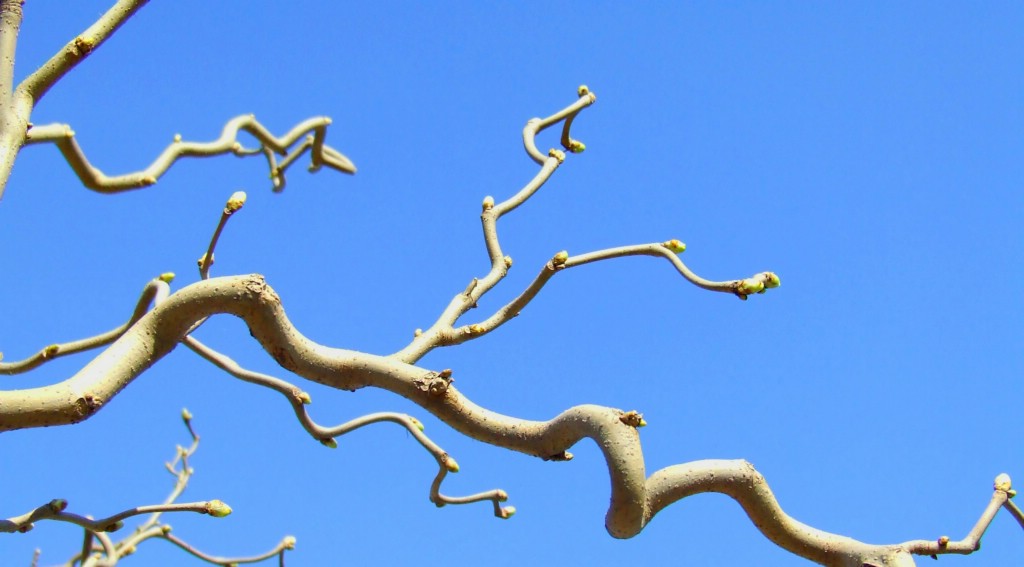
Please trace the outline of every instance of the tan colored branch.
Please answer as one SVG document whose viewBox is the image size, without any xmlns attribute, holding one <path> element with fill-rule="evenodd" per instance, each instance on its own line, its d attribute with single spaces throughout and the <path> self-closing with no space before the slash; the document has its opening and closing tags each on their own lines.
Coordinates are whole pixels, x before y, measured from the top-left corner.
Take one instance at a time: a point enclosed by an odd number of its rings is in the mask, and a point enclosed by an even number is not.
<svg viewBox="0 0 1024 567">
<path fill-rule="evenodd" d="M 545 119 L 531 118 L 523 132 L 524 146 L 529 156 L 542 166 L 539 172 L 515 195 L 499 203 L 489 196 L 483 200 L 481 218 L 485 243 L 491 264 L 489 272 L 481 278 L 474 278 L 463 292 L 453 298 L 436 321 L 426 331 L 418 329 L 410 343 L 392 356 L 404 362 L 415 363 L 436 347 L 460 344 L 487 334 L 515 317 L 535 296 L 556 271 L 597 261 L 627 256 L 660 256 L 666 258 L 682 276 L 694 284 L 708 290 L 732 293 L 745 300 L 748 296 L 779 285 L 779 279 L 774 273 L 764 272 L 743 280 L 713 281 L 702 278 L 689 269 L 677 256 L 686 246 L 674 239 L 663 243 L 618 247 L 571 257 L 564 251 L 555 255 L 525 291 L 486 320 L 456 328 L 457 320 L 477 305 L 479 300 L 505 278 L 512 265 L 512 258 L 505 255 L 500 246 L 497 228 L 498 220 L 524 203 L 546 183 L 565 158 L 563 151 L 552 149 L 545 158 L 536 147 L 535 138 L 537 133 L 560 122 L 564 124 L 560 143 L 570 152 L 579 153 L 585 149 L 584 144 L 570 136 L 571 124 L 580 111 L 596 101 L 596 96 L 585 85 L 578 89 L 579 100 Z"/>
<path fill-rule="evenodd" d="M 147 0 L 120 0 L 89 27 L 70 41 L 57 53 L 28 77 L 18 86 L 18 90 L 30 96 L 34 102 L 38 102 L 53 85 L 88 56 L 103 43 L 122 25 L 149 1 Z"/>
<path fill-rule="evenodd" d="M 144 315 L 150 304 L 156 300 L 160 294 L 166 295 L 168 290 L 166 283 L 172 278 L 174 274 L 164 274 L 146 285 L 137 303 L 134 311 L 127 322 L 114 329 L 95 336 L 65 343 L 59 343 L 48 345 L 29 358 L 14 362 L 6 363 L 0 363 L 0 374 L 17 374 L 29 371 L 49 361 L 64 356 L 97 348 L 111 343 L 140 318 Z"/>
<path fill-rule="evenodd" d="M 487 500 L 493 501 L 495 515 L 502 518 L 508 518 L 515 512 L 515 508 L 510 506 L 501 507 L 500 503 L 507 500 L 507 495 L 503 490 L 497 489 L 466 496 L 454 497 L 441 494 L 440 489 L 442 481 L 449 472 L 458 472 L 459 468 L 454 459 L 424 433 L 423 423 L 411 416 L 397 413 L 385 412 L 365 415 L 337 426 L 327 427 L 320 425 L 310 416 L 307 407 L 313 402 L 308 393 L 284 380 L 243 368 L 231 358 L 211 348 L 192 336 L 186 336 L 183 340 L 184 344 L 205 359 L 236 378 L 278 391 L 286 398 L 303 428 L 315 439 L 329 447 L 337 447 L 336 438 L 367 425 L 388 421 L 403 426 L 435 459 L 438 465 L 438 471 L 430 490 L 430 500 L 440 507 L 449 504 L 465 504 Z M 428 389 L 433 385 L 437 387 L 447 387 L 448 383 L 441 373 L 423 384 Z"/>
<path fill-rule="evenodd" d="M 432 387 L 440 373 L 379 356 L 322 346 L 309 340 L 290 324 L 276 293 L 258 275 L 210 279 L 193 284 L 168 297 L 75 376 L 54 386 L 0 393 L 0 404 L 12 410 L 0 416 L 0 430 L 69 423 L 87 418 L 181 340 L 197 319 L 225 312 L 245 319 L 253 336 L 281 366 L 305 378 L 341 390 L 355 390 L 369 386 L 385 389 L 411 400 L 467 436 L 491 444 L 546 459 L 563 460 L 569 458 L 568 449 L 583 438 L 593 439 L 605 457 L 611 479 L 611 499 L 605 526 L 614 537 L 631 537 L 639 533 L 657 511 L 685 496 L 701 492 L 723 492 L 738 500 L 768 537 L 794 553 L 826 565 L 860 565 L 893 566 L 911 565 L 908 549 L 902 545 L 872 545 L 809 528 L 783 514 L 760 474 L 743 461 L 703 461 L 661 469 L 647 480 L 637 427 L 643 423 L 631 412 L 591 405 L 571 407 L 549 421 L 531 421 L 505 416 L 475 405 L 448 382 L 445 387 Z"/>
<path fill-rule="evenodd" d="M 321 142 L 331 121 L 325 117 L 311 118 L 301 123 L 281 137 L 274 136 L 251 115 L 244 115 L 229 120 L 218 139 L 211 142 L 184 142 L 178 137 L 145 169 L 137 172 L 110 177 L 91 165 L 75 139 L 73 130 L 66 123 L 35 126 L 28 130 L 25 144 L 49 142 L 56 144 L 72 168 L 87 188 L 103 193 L 114 193 L 153 185 L 179 159 L 185 157 L 208 157 L 232 153 L 239 156 L 252 155 L 266 151 L 268 156 L 275 154 L 287 156 L 280 165 L 271 159 L 271 176 L 276 191 L 284 187 L 284 172 L 299 156 L 309 150 L 311 157 L 310 171 L 315 171 L 324 166 L 346 173 L 355 173 L 356 169 L 348 158 Z M 261 149 L 247 151 L 238 140 L 240 130 L 249 133 L 261 143 Z"/>
</svg>

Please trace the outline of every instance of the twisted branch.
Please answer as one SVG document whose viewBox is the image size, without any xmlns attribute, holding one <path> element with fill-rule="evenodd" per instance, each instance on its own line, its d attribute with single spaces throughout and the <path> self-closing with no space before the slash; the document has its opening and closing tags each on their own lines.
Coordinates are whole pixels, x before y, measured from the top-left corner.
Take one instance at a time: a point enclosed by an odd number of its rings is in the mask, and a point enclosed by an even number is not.
<svg viewBox="0 0 1024 567">
<path fill-rule="evenodd" d="M 411 342 L 392 356 L 404 362 L 415 363 L 436 347 L 460 344 L 487 334 L 517 316 L 557 271 L 593 262 L 628 256 L 660 256 L 666 258 L 685 279 L 698 286 L 713 291 L 732 293 L 745 300 L 747 296 L 779 285 L 779 278 L 771 272 L 764 272 L 746 279 L 719 282 L 702 278 L 689 269 L 677 256 L 686 246 L 676 238 L 663 243 L 617 247 L 571 257 L 564 251 L 558 253 L 542 269 L 539 275 L 520 295 L 483 321 L 455 328 L 457 321 L 506 276 L 513 263 L 511 257 L 504 254 L 499 241 L 497 225 L 499 219 L 522 205 L 544 185 L 565 159 L 565 152 L 552 148 L 545 157 L 536 147 L 536 134 L 561 122 L 563 126 L 560 142 L 564 148 L 572 153 L 582 153 L 586 145 L 570 136 L 571 124 L 577 115 L 596 101 L 596 96 L 585 85 L 578 88 L 579 100 L 544 119 L 536 118 L 529 120 L 523 132 L 523 142 L 528 156 L 541 165 L 540 171 L 516 194 L 497 204 L 491 195 L 483 199 L 481 219 L 485 244 L 491 265 L 489 272 L 481 278 L 474 278 L 463 292 L 455 296 L 436 321 L 425 331 L 417 329 Z"/>
<path fill-rule="evenodd" d="M 870 545 L 810 528 L 783 515 L 761 476 L 748 464 L 738 461 L 703 461 L 662 469 L 647 479 L 637 429 L 639 422 L 620 410 L 592 405 L 576 406 L 547 421 L 522 420 L 492 412 L 473 403 L 450 384 L 443 388 L 425 388 L 440 374 L 390 358 L 322 346 L 306 338 L 290 324 L 277 295 L 258 275 L 209 279 L 193 284 L 170 296 L 72 378 L 49 387 L 0 393 L 0 404 L 19 410 L 0 417 L 0 430 L 77 422 L 90 416 L 146 368 L 169 352 L 198 319 L 224 312 L 243 318 L 260 344 L 282 367 L 315 382 L 346 391 L 371 386 L 385 389 L 413 401 L 461 433 L 483 442 L 543 458 L 566 459 L 568 449 L 583 438 L 594 439 L 607 461 L 613 489 L 605 525 L 612 536 L 623 538 L 638 534 L 655 513 L 674 501 L 697 492 L 718 491 L 738 499 L 764 535 L 792 552 L 826 565 L 860 565 L 899 566 L 902 557 L 923 547 Z"/>
<path fill-rule="evenodd" d="M 49 142 L 55 143 L 85 187 L 101 193 L 114 193 L 151 186 L 181 157 L 208 157 L 231 153 L 242 157 L 265 152 L 271 160 L 271 176 L 276 190 L 281 190 L 285 183 L 284 172 L 300 156 L 308 150 L 311 157 L 310 171 L 314 172 L 325 166 L 346 173 L 355 173 L 355 167 L 348 158 L 323 142 L 330 119 L 326 117 L 311 118 L 301 123 L 281 137 L 274 137 L 252 114 L 233 118 L 227 122 L 219 138 L 211 142 L 183 142 L 179 136 L 145 169 L 137 172 L 110 177 L 90 164 L 76 140 L 70 125 L 56 124 L 32 126 L 26 134 L 25 144 Z M 258 149 L 247 149 L 237 140 L 240 130 L 249 133 L 261 143 Z M 279 165 L 274 161 L 273 153 L 286 157 Z M 302 138 L 302 142 L 292 148 Z"/>
</svg>

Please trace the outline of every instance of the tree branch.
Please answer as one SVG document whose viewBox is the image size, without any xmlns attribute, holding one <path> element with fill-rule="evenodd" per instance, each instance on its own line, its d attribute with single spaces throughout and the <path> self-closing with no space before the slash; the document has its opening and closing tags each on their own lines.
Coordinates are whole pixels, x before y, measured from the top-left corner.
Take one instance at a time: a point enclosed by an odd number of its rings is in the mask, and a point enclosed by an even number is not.
<svg viewBox="0 0 1024 567">
<path fill-rule="evenodd" d="M 146 4 L 149 0 L 120 0 L 94 23 L 68 43 L 37 70 L 30 75 L 18 86 L 18 90 L 28 95 L 35 104 L 43 97 L 48 90 L 103 43 L 138 10 Z"/>
<path fill-rule="evenodd" d="M 585 437 L 595 441 L 608 465 L 613 490 L 605 524 L 610 534 L 623 539 L 638 534 L 655 513 L 676 500 L 697 492 L 720 491 L 737 499 L 767 536 L 792 552 L 825 565 L 859 565 L 893 566 L 908 565 L 910 549 L 899 545 L 871 545 L 810 528 L 784 515 L 761 476 L 748 464 L 741 461 L 703 461 L 661 469 L 647 480 L 637 428 L 642 422 L 635 413 L 592 405 L 576 406 L 547 421 L 528 421 L 502 415 L 475 405 L 453 386 L 431 387 L 442 374 L 385 357 L 326 347 L 309 340 L 290 324 L 275 292 L 257 275 L 209 279 L 193 284 L 168 297 L 72 378 L 49 387 L 0 393 L 0 405 L 12 409 L 0 418 L 0 430 L 70 423 L 89 417 L 139 374 L 172 349 L 198 319 L 225 312 L 245 319 L 253 336 L 281 366 L 310 380 L 342 390 L 355 390 L 368 386 L 383 388 L 413 401 L 461 433 L 483 442 L 543 458 L 564 460 L 570 457 L 566 450 Z"/>
<path fill-rule="evenodd" d="M 310 172 L 325 166 L 346 173 L 355 173 L 355 167 L 349 159 L 334 149 L 322 143 L 330 119 L 325 117 L 311 118 L 296 126 L 282 137 L 275 137 L 252 115 L 244 115 L 229 120 L 218 139 L 211 142 L 183 142 L 179 136 L 145 169 L 137 172 L 110 177 L 91 165 L 75 139 L 73 130 L 67 124 L 53 124 L 33 127 L 27 132 L 26 144 L 49 142 L 55 143 L 72 168 L 87 188 L 103 193 L 114 193 L 151 186 L 181 157 L 208 157 L 232 153 L 240 157 L 266 152 L 270 157 L 274 153 L 287 157 L 280 165 L 271 159 L 271 176 L 276 191 L 284 187 L 284 173 L 297 157 L 309 149 L 311 156 Z M 254 150 L 244 148 L 238 140 L 239 131 L 248 132 L 261 143 L 261 147 Z M 303 137 L 307 139 L 294 148 L 288 149 Z"/>
</svg>

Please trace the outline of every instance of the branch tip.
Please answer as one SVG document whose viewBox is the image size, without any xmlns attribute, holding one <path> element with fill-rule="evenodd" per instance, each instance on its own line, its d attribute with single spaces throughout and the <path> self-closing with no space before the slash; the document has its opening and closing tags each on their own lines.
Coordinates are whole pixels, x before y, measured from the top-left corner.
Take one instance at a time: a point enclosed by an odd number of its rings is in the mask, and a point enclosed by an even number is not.
<svg viewBox="0 0 1024 567">
<path fill-rule="evenodd" d="M 332 436 L 327 438 L 319 439 L 319 442 L 325 446 L 332 449 L 336 449 L 338 446 L 337 442 Z"/>
<path fill-rule="evenodd" d="M 247 196 L 244 191 L 236 191 L 231 195 L 226 204 L 224 211 L 224 215 L 230 215 L 236 212 L 242 208 L 246 202 Z"/>
<path fill-rule="evenodd" d="M 453 473 L 457 473 L 460 471 L 460 467 L 455 459 L 448 455 L 444 455 L 444 465 L 449 472 Z"/>
<path fill-rule="evenodd" d="M 672 239 L 662 243 L 664 247 L 676 254 L 683 253 L 686 249 L 686 244 L 677 239 Z"/>
<path fill-rule="evenodd" d="M 1000 491 L 1004 492 L 1009 493 L 1011 489 L 1011 480 L 1010 476 L 1006 473 L 1001 473 L 995 478 L 994 485 L 994 489 Z"/>
<path fill-rule="evenodd" d="M 228 516 L 232 513 L 232 509 L 227 504 L 220 500 L 213 500 L 206 503 L 206 513 L 214 517 L 221 518 Z"/>
</svg>

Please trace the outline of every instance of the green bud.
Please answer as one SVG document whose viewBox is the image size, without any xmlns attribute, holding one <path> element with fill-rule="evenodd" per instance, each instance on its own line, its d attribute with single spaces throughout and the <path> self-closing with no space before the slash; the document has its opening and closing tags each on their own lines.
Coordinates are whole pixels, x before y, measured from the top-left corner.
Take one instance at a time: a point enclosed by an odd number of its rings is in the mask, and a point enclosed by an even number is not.
<svg viewBox="0 0 1024 567">
<path fill-rule="evenodd" d="M 662 243 L 663 246 L 673 252 L 678 254 L 684 252 L 686 249 L 686 245 L 678 239 L 672 239 Z"/>
<path fill-rule="evenodd" d="M 232 509 L 227 504 L 220 500 L 213 500 L 206 503 L 206 513 L 214 517 L 220 518 L 225 517 L 232 513 Z"/>
</svg>

